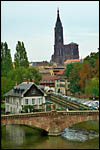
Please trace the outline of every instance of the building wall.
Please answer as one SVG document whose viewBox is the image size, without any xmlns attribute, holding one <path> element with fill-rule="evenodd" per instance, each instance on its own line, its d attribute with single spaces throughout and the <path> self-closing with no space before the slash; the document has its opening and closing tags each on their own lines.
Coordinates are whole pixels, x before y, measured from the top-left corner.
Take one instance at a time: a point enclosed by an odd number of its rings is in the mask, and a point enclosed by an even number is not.
<svg viewBox="0 0 100 150">
<path fill-rule="evenodd" d="M 42 96 L 35 97 L 37 96 L 33 97 L 25 97 L 21 98 L 17 97 L 8 97 L 10 98 L 6 97 L 5 100 L 5 114 L 6 112 L 15 113 L 20 113 L 22 110 L 22 106 L 30 105 L 34 105 L 38 106 L 43 104 L 44 102 L 45 104 L 45 98 L 46 97 Z M 33 104 L 32 102 L 32 98 L 34 102 Z M 27 102 L 28 100 L 28 104 Z"/>
<path fill-rule="evenodd" d="M 5 112 L 17 113 L 21 112 L 21 108 L 22 110 L 21 105 L 21 99 L 20 99 L 17 97 L 6 97 L 5 100 Z"/>
</svg>

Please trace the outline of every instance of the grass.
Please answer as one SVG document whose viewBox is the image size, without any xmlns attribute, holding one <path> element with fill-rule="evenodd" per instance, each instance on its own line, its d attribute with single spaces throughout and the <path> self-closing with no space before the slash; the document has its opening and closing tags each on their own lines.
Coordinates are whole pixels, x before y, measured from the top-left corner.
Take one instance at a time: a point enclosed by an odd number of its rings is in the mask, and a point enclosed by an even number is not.
<svg viewBox="0 0 100 150">
<path fill-rule="evenodd" d="M 92 120 L 90 121 L 82 122 L 74 125 L 74 128 L 83 128 L 89 130 L 96 130 L 94 131 L 99 132 L 99 121 L 96 121 Z"/>
</svg>

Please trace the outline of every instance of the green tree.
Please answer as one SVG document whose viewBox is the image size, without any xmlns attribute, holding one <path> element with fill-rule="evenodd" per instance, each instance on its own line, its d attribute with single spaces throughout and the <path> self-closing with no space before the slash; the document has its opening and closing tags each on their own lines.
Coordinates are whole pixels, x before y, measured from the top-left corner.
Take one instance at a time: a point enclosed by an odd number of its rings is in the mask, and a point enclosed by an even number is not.
<svg viewBox="0 0 100 150">
<path fill-rule="evenodd" d="M 79 81 L 81 89 L 83 92 L 84 93 L 86 82 L 87 80 L 91 79 L 92 75 L 92 71 L 89 63 L 88 62 L 84 62 L 81 69 L 80 70 L 80 81 Z"/>
<path fill-rule="evenodd" d="M 90 96 L 94 96 L 92 95 L 97 96 L 99 96 L 99 79 L 97 78 L 92 78 L 86 82 L 85 91 L 85 93 L 89 95 Z"/>
<path fill-rule="evenodd" d="M 19 40 L 18 43 L 16 46 L 16 52 L 14 56 L 14 60 L 15 68 L 17 68 L 21 66 L 28 67 L 29 67 L 29 64 L 26 50 L 25 49 L 23 41 L 22 44 Z"/>
<path fill-rule="evenodd" d="M 82 63 L 78 62 L 79 63 L 73 63 L 73 67 L 70 73 L 69 74 L 70 88 L 71 92 L 76 93 L 76 92 L 80 92 L 81 90 L 79 82 L 80 78 L 80 70 L 82 67 Z"/>
<path fill-rule="evenodd" d="M 5 43 L 1 42 L 1 76 L 5 76 L 6 77 L 9 71 L 13 69 L 12 60 L 10 52 L 10 49 L 8 49 L 8 46 L 6 42 Z"/>
<path fill-rule="evenodd" d="M 16 85 L 16 81 L 18 85 L 19 84 L 25 80 L 28 80 L 28 78 L 31 82 L 33 79 L 35 83 L 38 84 L 39 84 L 39 83 L 42 78 L 40 73 L 38 69 L 32 68 L 18 67 L 20 68 L 15 68 L 13 71 L 9 72 L 8 77 L 10 79 L 14 78 L 13 79 L 13 80 Z"/>
<path fill-rule="evenodd" d="M 91 65 L 89 66 L 93 68 L 94 66 L 95 68 L 95 61 L 98 57 L 99 56 L 99 52 L 95 53 L 97 52 L 93 52 L 89 54 L 91 55 L 90 56 L 88 55 L 85 59 L 84 57 L 84 62 L 87 62 Z"/>
<path fill-rule="evenodd" d="M 5 99 L 4 98 L 4 94 L 10 90 L 11 90 L 15 83 L 13 80 L 6 77 L 1 77 L 1 100 Z"/>
<path fill-rule="evenodd" d="M 66 65 L 66 71 L 65 69 L 64 73 L 67 77 L 69 80 L 69 75 L 73 68 L 74 64 L 73 63 L 69 63 L 71 64 Z"/>
</svg>

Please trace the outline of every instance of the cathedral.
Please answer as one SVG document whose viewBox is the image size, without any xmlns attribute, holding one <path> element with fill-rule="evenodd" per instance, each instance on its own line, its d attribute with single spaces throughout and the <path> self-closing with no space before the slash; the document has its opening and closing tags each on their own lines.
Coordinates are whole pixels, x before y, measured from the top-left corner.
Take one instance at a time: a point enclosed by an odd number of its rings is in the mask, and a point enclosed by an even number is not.
<svg viewBox="0 0 100 150">
<path fill-rule="evenodd" d="M 56 62 L 57 64 L 61 64 L 63 65 L 66 60 L 69 59 L 79 59 L 79 55 L 78 44 L 72 42 L 69 44 L 64 45 L 63 32 L 63 28 L 62 23 L 60 19 L 59 12 L 59 8 L 57 11 L 57 19 L 54 30 L 55 34 L 55 38 L 54 49 L 54 54 L 52 55 L 51 62 Z"/>
</svg>

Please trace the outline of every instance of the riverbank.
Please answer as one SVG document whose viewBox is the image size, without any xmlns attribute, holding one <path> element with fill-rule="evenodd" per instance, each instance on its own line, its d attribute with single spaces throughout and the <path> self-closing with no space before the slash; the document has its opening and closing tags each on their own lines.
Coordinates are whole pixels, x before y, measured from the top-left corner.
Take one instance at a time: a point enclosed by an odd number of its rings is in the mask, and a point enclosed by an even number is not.
<svg viewBox="0 0 100 150">
<path fill-rule="evenodd" d="M 99 121 L 96 121 L 96 122 L 93 120 L 90 121 L 82 122 L 74 125 L 74 128 L 81 128 L 89 130 L 94 130 L 99 133 Z"/>
</svg>

